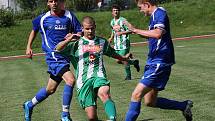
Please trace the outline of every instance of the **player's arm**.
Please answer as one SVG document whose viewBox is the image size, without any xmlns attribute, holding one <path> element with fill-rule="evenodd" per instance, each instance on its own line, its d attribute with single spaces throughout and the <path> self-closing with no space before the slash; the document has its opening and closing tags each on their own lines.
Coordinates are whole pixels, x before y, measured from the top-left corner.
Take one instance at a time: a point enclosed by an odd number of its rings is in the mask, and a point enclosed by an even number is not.
<svg viewBox="0 0 215 121">
<path fill-rule="evenodd" d="M 133 25 L 126 21 L 125 23 L 124 21 L 124 23 L 132 33 L 140 35 L 144 37 L 148 37 L 146 38 L 150 37 L 158 39 L 160 39 L 165 32 L 165 30 L 160 28 L 156 28 L 152 30 L 143 30 L 135 28 Z"/>
<path fill-rule="evenodd" d="M 108 38 L 109 43 L 112 43 L 114 37 L 114 33 L 112 32 L 111 31 L 111 35 L 109 39 Z"/>
<path fill-rule="evenodd" d="M 121 61 L 127 61 L 130 55 L 122 56 L 115 52 L 115 49 L 111 47 L 110 43 L 107 44 L 106 42 L 104 49 L 105 47 L 104 51 L 105 49 L 104 54 L 106 55 L 113 58 L 117 59 Z"/>
<path fill-rule="evenodd" d="M 26 54 L 28 58 L 32 58 L 33 53 L 32 46 L 34 40 L 37 34 L 37 31 L 33 30 L 32 30 L 29 35 L 28 40 L 28 41 L 26 49 Z"/>
<path fill-rule="evenodd" d="M 128 57 L 126 56 L 122 56 L 116 53 L 115 53 L 110 57 L 117 59 L 121 61 L 128 61 Z"/>
<path fill-rule="evenodd" d="M 119 37 L 121 35 L 132 34 L 132 31 L 123 31 L 122 32 L 118 32 L 116 33 Z"/>
<path fill-rule="evenodd" d="M 57 51 L 61 51 L 66 47 L 69 42 L 74 41 L 76 41 L 82 36 L 78 34 L 74 34 L 68 33 L 70 34 L 67 34 L 64 41 L 62 41 L 56 45 L 55 50 Z"/>
</svg>

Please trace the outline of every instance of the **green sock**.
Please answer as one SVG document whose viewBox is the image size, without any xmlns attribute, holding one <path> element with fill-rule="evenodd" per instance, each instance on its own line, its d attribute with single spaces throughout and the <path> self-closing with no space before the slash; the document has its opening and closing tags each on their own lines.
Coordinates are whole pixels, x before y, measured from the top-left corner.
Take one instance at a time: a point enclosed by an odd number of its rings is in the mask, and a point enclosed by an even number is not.
<svg viewBox="0 0 215 121">
<path fill-rule="evenodd" d="M 129 63 L 128 65 L 125 65 L 125 69 L 126 75 L 127 77 L 131 77 L 131 71 Z"/>
<path fill-rule="evenodd" d="M 136 59 L 129 59 L 128 62 L 129 65 L 134 65 Z"/>
<path fill-rule="evenodd" d="M 105 111 L 108 116 L 110 120 L 115 121 L 116 121 L 116 110 L 114 102 L 110 99 L 108 99 L 104 104 Z"/>
</svg>

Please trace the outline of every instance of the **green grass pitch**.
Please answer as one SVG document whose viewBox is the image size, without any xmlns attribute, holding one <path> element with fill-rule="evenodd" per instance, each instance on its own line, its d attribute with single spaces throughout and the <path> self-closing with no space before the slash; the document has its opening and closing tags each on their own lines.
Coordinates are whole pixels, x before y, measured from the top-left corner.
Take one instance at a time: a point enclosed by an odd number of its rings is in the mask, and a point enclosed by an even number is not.
<svg viewBox="0 0 215 121">
<path fill-rule="evenodd" d="M 214 79 L 215 71 L 215 56 L 214 52 L 215 43 L 214 39 L 196 39 L 198 40 L 186 41 L 176 41 L 175 44 L 176 63 L 173 67 L 170 79 L 165 90 L 160 93 L 160 96 L 181 101 L 186 99 L 190 99 L 194 101 L 193 113 L 194 117 L 194 121 L 213 121 L 215 118 L 215 87 L 215 77 Z M 0 61 L 0 121 L 24 121 L 24 116 L 22 106 L 23 102 L 32 98 L 40 88 L 44 87 L 47 83 L 48 75 L 46 72 L 47 67 L 44 61 L 44 57 L 35 57 L 32 61 L 27 59 L 22 59 L 10 61 Z M 108 78 L 111 82 L 111 91 L 112 97 L 116 104 L 117 110 L 118 121 L 123 121 L 128 107 L 132 91 L 142 75 L 143 69 L 147 55 L 147 46 L 140 47 L 132 47 L 132 51 L 136 58 L 140 59 L 141 67 L 140 73 L 137 73 L 133 67 L 132 70 L 132 81 L 124 81 L 124 66 L 116 64 L 114 60 L 107 57 L 105 57 L 105 61 Z M 60 121 L 61 105 L 61 99 L 64 82 L 58 87 L 58 91 L 54 94 L 36 107 L 33 112 L 32 121 Z M 150 108 L 142 106 L 141 112 L 138 118 L 139 121 L 185 121 L 180 111 L 173 111 Z M 74 94 L 71 107 L 71 115 L 74 121 L 86 121 L 85 112 L 78 106 L 76 94 L 75 92 Z M 98 113 L 99 119 L 103 121 L 107 119 L 101 101 L 98 99 Z"/>
</svg>

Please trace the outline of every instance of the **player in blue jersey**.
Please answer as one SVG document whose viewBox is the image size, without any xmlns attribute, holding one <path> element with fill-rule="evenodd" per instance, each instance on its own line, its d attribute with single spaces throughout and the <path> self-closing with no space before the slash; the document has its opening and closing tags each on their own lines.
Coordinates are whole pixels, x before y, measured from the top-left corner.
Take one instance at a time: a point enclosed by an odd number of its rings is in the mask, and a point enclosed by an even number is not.
<svg viewBox="0 0 215 121">
<path fill-rule="evenodd" d="M 166 11 L 162 8 L 157 6 L 156 0 L 136 0 L 136 1 L 141 13 L 142 11 L 146 16 L 150 16 L 149 30 L 143 30 L 135 28 L 134 26 L 127 22 L 125 22 L 129 28 L 129 30 L 136 34 L 140 35 L 144 37 L 148 38 L 148 42 L 149 50 L 148 57 L 145 68 L 143 77 L 137 85 L 132 94 L 131 99 L 130 105 L 128 111 L 126 115 L 126 121 L 135 121 L 140 113 L 141 107 L 141 101 L 144 97 L 144 102 L 146 106 L 164 109 L 177 110 L 181 110 L 186 120 L 187 121 L 192 121 L 192 114 L 191 109 L 193 102 L 189 100 L 183 101 L 181 102 L 164 98 L 158 96 L 159 91 L 164 90 L 170 75 L 171 71 L 171 66 L 175 63 L 174 50 L 172 41 L 170 33 L 170 28 L 168 16 Z"/>
<path fill-rule="evenodd" d="M 47 4 L 50 9 L 48 12 L 37 17 L 32 21 L 33 25 L 33 28 L 29 36 L 26 52 L 26 53 L 30 59 L 31 58 L 33 54 L 32 47 L 33 41 L 37 33 L 40 32 L 42 39 L 42 48 L 45 53 L 46 62 L 48 66 L 48 72 L 50 75 L 50 77 L 48 81 L 47 87 L 39 90 L 33 99 L 24 103 L 25 119 L 27 121 L 31 121 L 31 117 L 33 109 L 36 105 L 46 99 L 49 95 L 53 94 L 56 90 L 61 81 L 64 80 L 65 84 L 63 94 L 62 112 L 61 117 L 62 121 L 69 121 L 71 120 L 69 112 L 69 109 L 72 97 L 73 91 L 73 87 L 75 83 L 75 79 L 73 74 L 70 70 L 69 67 L 70 69 L 69 63 L 70 65 L 69 59 L 63 56 L 62 56 L 54 51 L 55 46 L 60 42 L 63 41 L 68 33 L 74 33 L 81 34 L 82 32 L 81 26 L 75 15 L 71 12 L 64 9 L 64 0 L 47 0 Z"/>
</svg>

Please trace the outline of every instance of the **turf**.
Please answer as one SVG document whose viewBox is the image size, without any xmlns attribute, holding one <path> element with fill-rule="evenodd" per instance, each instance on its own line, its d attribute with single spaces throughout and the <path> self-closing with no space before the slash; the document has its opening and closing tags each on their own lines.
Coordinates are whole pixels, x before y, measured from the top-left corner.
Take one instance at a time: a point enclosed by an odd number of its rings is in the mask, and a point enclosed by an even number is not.
<svg viewBox="0 0 215 121">
<path fill-rule="evenodd" d="M 176 64 L 173 67 L 170 79 L 165 91 L 160 92 L 160 96 L 181 101 L 188 99 L 194 100 L 193 114 L 194 116 L 194 121 L 213 121 L 215 118 L 214 114 L 215 110 L 215 94 L 214 96 L 215 88 L 214 89 L 215 81 L 214 77 L 215 73 L 215 61 L 214 49 L 215 43 L 214 39 L 196 39 L 198 40 L 186 41 L 175 41 Z M 0 61 L 0 113 L 0 121 L 20 121 L 24 118 L 22 107 L 23 102 L 32 98 L 40 88 L 46 86 L 48 75 L 46 72 L 47 67 L 44 61 L 44 57 L 36 57 L 32 60 L 24 59 L 9 61 Z M 132 81 L 124 81 L 124 69 L 122 65 L 119 65 L 112 59 L 105 57 L 105 61 L 108 77 L 111 81 L 111 89 L 112 97 L 116 104 L 117 110 L 118 121 L 123 121 L 127 110 L 132 91 L 142 75 L 144 65 L 147 55 L 147 46 L 140 47 L 132 47 L 132 51 L 136 58 L 140 59 L 141 67 L 140 73 L 137 73 L 133 67 L 132 70 Z M 40 104 L 35 108 L 32 119 L 34 121 L 60 121 L 61 103 L 61 97 L 64 83 L 61 83 L 56 93 Z M 142 106 L 141 113 L 138 119 L 140 121 L 184 121 L 181 112 L 177 111 L 173 111 L 150 108 Z M 78 106 L 76 94 L 75 92 L 72 101 L 71 115 L 74 121 L 86 121 L 85 112 Z M 100 120 L 106 120 L 107 118 L 103 109 L 103 106 L 100 100 L 98 100 L 98 114 Z"/>
</svg>

